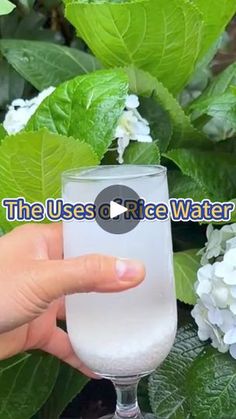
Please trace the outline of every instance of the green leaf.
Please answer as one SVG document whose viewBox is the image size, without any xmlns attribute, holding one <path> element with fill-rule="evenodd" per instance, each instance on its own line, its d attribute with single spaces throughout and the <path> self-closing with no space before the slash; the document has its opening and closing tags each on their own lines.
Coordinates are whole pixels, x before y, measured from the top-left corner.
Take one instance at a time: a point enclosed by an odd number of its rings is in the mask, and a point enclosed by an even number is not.
<svg viewBox="0 0 236 419">
<path fill-rule="evenodd" d="M 20 7 L 19 0 L 16 0 L 19 6 L 16 12 L 11 14 L 6 17 L 8 18 L 1 19 L 1 24 L 0 28 L 1 38 L 8 39 L 38 40 L 56 42 L 61 41 L 57 35 L 59 33 L 49 29 L 48 20 L 48 15 L 39 12 L 39 10 L 27 10 L 24 8 Z"/>
<path fill-rule="evenodd" d="M 236 83 L 236 63 L 233 63 L 217 76 L 218 77 L 213 78 L 213 79 L 209 86 L 200 97 L 193 102 L 194 105 L 198 103 L 201 103 L 207 99 L 217 96 L 219 96 L 223 94 L 228 91 L 231 85 L 235 85 Z"/>
<path fill-rule="evenodd" d="M 0 57 L 0 78 L 1 82 L 0 97 L 0 107 L 3 109 L 13 101 L 14 99 L 22 97 L 24 92 L 25 82 L 22 78 L 8 63 L 3 57 Z"/>
<path fill-rule="evenodd" d="M 236 222 L 236 199 L 231 199 L 230 201 L 234 203 L 235 205 L 235 209 L 232 214 L 231 219 L 232 224 L 234 222 Z"/>
<path fill-rule="evenodd" d="M 103 64 L 108 67 L 133 65 L 149 72 L 157 78 L 174 93 L 179 92 L 187 82 L 194 69 L 195 64 L 198 57 L 202 30 L 202 18 L 197 8 L 190 1 L 176 0 L 148 0 L 124 1 L 116 3 L 110 1 L 94 3 L 77 0 L 65 0 L 66 8 L 66 16 L 76 28 L 79 36 L 83 38 L 89 47 Z"/>
<path fill-rule="evenodd" d="M 190 145 L 197 147 L 199 146 L 203 147 L 207 146 L 207 141 L 205 136 L 194 128 L 188 116 L 184 112 L 180 105 L 168 90 L 164 87 L 162 83 L 146 72 L 139 70 L 134 67 L 130 67 L 126 69 L 129 79 L 130 92 L 146 97 L 151 97 L 169 113 L 172 123 L 173 132 L 169 144 L 169 148 L 174 148 L 181 147 L 183 144 Z"/>
<path fill-rule="evenodd" d="M 190 418 L 190 411 L 184 384 L 185 384 L 185 376 L 193 361 L 203 350 L 205 344 L 198 339 L 196 330 L 191 323 L 189 323 L 178 330 L 175 343 L 169 355 L 162 365 L 151 375 L 149 383 L 149 393 L 151 406 L 155 416 L 159 419 L 161 418 L 166 419 L 186 419 Z"/>
<path fill-rule="evenodd" d="M 208 49 L 206 54 L 199 60 L 195 69 L 194 73 L 189 81 L 187 86 L 185 88 L 181 93 L 179 100 L 181 104 L 187 112 L 190 104 L 197 100 L 196 97 L 202 97 L 202 96 L 210 82 L 213 76 L 212 73 L 211 64 L 214 58 L 218 51 L 222 46 L 224 37 L 222 34 L 219 39 Z"/>
<path fill-rule="evenodd" d="M 143 118 L 145 118 L 149 123 L 152 139 L 157 140 L 157 144 L 161 152 L 165 152 L 167 149 L 171 139 L 173 132 L 172 121 L 169 112 L 161 106 L 154 97 L 139 97 L 140 104 L 139 111 Z"/>
<path fill-rule="evenodd" d="M 30 354 L 26 353 L 0 362 L 0 419 L 4 419 L 8 418 L 15 419 L 30 419 L 40 408 L 45 401 L 52 390 L 57 377 L 59 366 L 59 361 L 55 358 L 40 352 L 34 352 Z"/>
<path fill-rule="evenodd" d="M 194 3 L 202 14 L 203 22 L 204 20 L 203 35 L 201 45 L 200 57 L 205 54 L 209 48 L 224 30 L 226 26 L 230 21 L 236 11 L 236 7 L 235 0 L 225 0 L 227 1 L 211 0 L 210 2 L 205 0 L 194 0 Z"/>
<path fill-rule="evenodd" d="M 36 0 L 19 0 L 21 5 L 27 10 L 27 12 L 31 9 L 33 8 L 35 1 Z"/>
<path fill-rule="evenodd" d="M 207 418 L 230 419 L 236 417 L 236 401 L 235 397 L 236 387 L 236 361 L 228 354 L 222 354 L 212 348 L 208 348 L 204 353 L 200 354 L 196 360 L 193 363 L 188 373 L 186 383 L 186 389 L 189 399 L 193 416 L 197 419 Z"/>
<path fill-rule="evenodd" d="M 175 277 L 176 293 L 177 299 L 184 303 L 194 305 L 196 302 L 196 293 L 194 289 L 194 285 L 197 279 L 197 272 L 200 267 L 200 256 L 196 256 L 199 249 L 193 249 L 185 251 L 174 253 L 174 267 Z"/>
<path fill-rule="evenodd" d="M 190 108 L 197 112 L 196 117 L 197 119 L 205 114 L 212 117 L 222 121 L 222 124 L 226 124 L 235 130 L 236 128 L 236 95 L 229 92 L 216 97 L 214 96 L 202 101 L 199 101 Z"/>
<path fill-rule="evenodd" d="M 38 201 L 43 203 L 48 198 L 58 198 L 61 194 L 61 174 L 66 170 L 83 166 L 95 165 L 99 163 L 97 156 L 89 145 L 85 143 L 81 143 L 73 139 L 50 133 L 45 130 L 32 133 L 20 133 L 14 136 L 5 137 L 0 147 L 0 170 L 1 174 L 0 181 L 0 199 L 11 197 L 9 198 L 24 197 L 27 202 L 34 202 Z M 5 221 L 4 229 L 9 229 L 14 227 L 19 222 L 9 222 Z"/>
<path fill-rule="evenodd" d="M 33 131 L 45 127 L 53 132 L 68 136 L 72 136 L 76 139 L 79 138 L 92 146 L 99 157 L 103 156 L 113 139 L 116 126 L 125 106 L 125 101 L 128 90 L 128 84 L 127 77 L 123 70 L 105 70 L 78 77 L 62 84 L 42 103 L 27 125 L 26 130 Z"/>
<path fill-rule="evenodd" d="M 154 143 L 138 143 L 137 142 L 130 144 L 130 145 L 126 150 L 124 154 L 124 162 L 127 164 L 159 164 L 160 162 L 160 153 L 158 148 L 156 144 Z"/>
<path fill-rule="evenodd" d="M 99 68 L 99 65 L 96 59 L 91 55 L 79 50 L 58 45 L 54 43 L 34 41 L 14 39 L 2 39 L 0 42 L 0 50 L 1 52 L 7 60 L 22 77 L 31 83 L 36 89 L 41 90 L 50 86 L 56 86 L 65 81 L 81 74 L 91 72 Z"/>
<path fill-rule="evenodd" d="M 180 169 L 185 176 L 188 176 L 195 181 L 199 188 L 201 188 L 205 199 L 209 199 L 213 201 L 226 201 L 236 194 L 236 170 L 235 157 L 233 154 L 219 151 L 208 151 L 189 149 L 180 149 L 176 150 L 172 150 L 163 155 L 174 162 Z"/>
<path fill-rule="evenodd" d="M 140 410 L 143 412 L 151 412 L 151 408 L 149 400 L 148 387 L 148 383 L 149 377 L 146 377 L 142 378 L 138 386 L 138 399 Z"/>
<path fill-rule="evenodd" d="M 16 6 L 14 4 L 7 0 L 1 0 L 0 9 L 0 16 L 2 15 L 6 15 L 10 13 L 14 10 Z"/>
<path fill-rule="evenodd" d="M 58 376 L 56 382 L 52 391 L 48 399 L 43 407 L 40 412 L 39 417 L 41 419 L 58 419 L 63 411 L 67 406 L 72 399 L 81 391 L 89 380 L 89 379 L 65 363 L 61 363 Z"/>
<path fill-rule="evenodd" d="M 0 143 L 2 140 L 3 139 L 7 136 L 7 133 L 2 124 L 0 124 Z"/>
<path fill-rule="evenodd" d="M 194 200 L 195 201 L 200 201 L 204 198 L 204 194 L 201 187 L 195 180 L 188 176 L 183 175 L 179 170 L 169 170 L 168 173 L 168 177 L 169 193 L 171 198 L 181 198 L 185 199 L 190 198 Z"/>
</svg>

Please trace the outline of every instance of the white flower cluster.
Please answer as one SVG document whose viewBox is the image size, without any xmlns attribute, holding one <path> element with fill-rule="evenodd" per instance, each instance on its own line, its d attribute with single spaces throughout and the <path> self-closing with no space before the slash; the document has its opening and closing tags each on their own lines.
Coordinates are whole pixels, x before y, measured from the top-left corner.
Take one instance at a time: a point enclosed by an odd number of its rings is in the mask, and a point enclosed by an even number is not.
<svg viewBox="0 0 236 419">
<path fill-rule="evenodd" d="M 127 147 L 131 141 L 146 142 L 152 142 L 153 140 L 150 134 L 150 127 L 148 122 L 146 119 L 142 118 L 137 109 L 140 105 L 138 97 L 135 95 L 128 95 L 126 101 L 125 105 L 125 109 L 119 121 L 116 129 L 115 136 L 117 140 L 118 161 L 121 165 L 124 162 L 123 157 L 124 152 Z"/>
<path fill-rule="evenodd" d="M 232 224 L 230 225 L 226 225 L 220 229 L 214 229 L 212 225 L 209 225 L 207 229 L 207 241 L 204 248 L 198 254 L 202 255 L 201 264 L 204 265 L 210 262 L 222 259 L 223 254 L 224 255 L 225 251 L 229 249 L 228 241 L 232 238 L 236 248 L 236 224 Z"/>
<path fill-rule="evenodd" d="M 208 226 L 207 233 L 208 241 L 202 252 L 202 266 L 199 270 L 197 275 L 198 279 L 195 285 L 195 289 L 198 296 L 197 303 L 192 311 L 192 314 L 198 326 L 198 333 L 199 339 L 204 341 L 210 339 L 213 347 L 217 348 L 221 352 L 225 352 L 229 351 L 232 357 L 236 359 L 236 224 L 223 226 L 220 230 L 214 230 L 212 226 Z"/>
<path fill-rule="evenodd" d="M 5 129 L 9 135 L 15 134 L 19 132 L 24 128 L 31 117 L 35 112 L 44 99 L 52 93 L 55 89 L 54 87 L 50 87 L 39 93 L 39 95 L 29 100 L 17 99 L 14 100 L 9 107 L 4 120 L 3 125 Z"/>
</svg>

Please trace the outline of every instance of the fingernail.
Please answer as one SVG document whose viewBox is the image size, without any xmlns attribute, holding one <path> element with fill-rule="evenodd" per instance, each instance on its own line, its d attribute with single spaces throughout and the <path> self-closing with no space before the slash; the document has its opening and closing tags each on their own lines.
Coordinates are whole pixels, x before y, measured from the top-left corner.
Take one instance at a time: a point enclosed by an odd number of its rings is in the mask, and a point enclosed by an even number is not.
<svg viewBox="0 0 236 419">
<path fill-rule="evenodd" d="M 119 279 L 124 280 L 129 280 L 133 278 L 135 279 L 138 276 L 140 276 L 140 274 L 143 270 L 143 266 L 141 262 L 132 260 L 124 259 L 117 259 L 116 264 L 116 271 L 119 278 Z"/>
</svg>

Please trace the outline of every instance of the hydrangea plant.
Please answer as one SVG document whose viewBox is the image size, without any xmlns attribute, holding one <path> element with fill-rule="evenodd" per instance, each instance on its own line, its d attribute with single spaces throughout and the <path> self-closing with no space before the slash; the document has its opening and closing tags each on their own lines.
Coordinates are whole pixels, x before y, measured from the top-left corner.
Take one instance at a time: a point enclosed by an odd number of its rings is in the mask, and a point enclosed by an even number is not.
<svg viewBox="0 0 236 419">
<path fill-rule="evenodd" d="M 19 4 L 26 14 L 22 20 L 13 14 L 12 33 L 3 21 L 0 27 L 1 74 L 8 83 L 0 98 L 2 108 L 8 105 L 0 126 L 0 198 L 24 196 L 30 203 L 60 196 L 60 177 L 62 171 L 84 165 L 111 164 L 163 164 L 168 167 L 170 196 L 176 198 L 209 199 L 217 201 L 236 199 L 236 122 L 235 117 L 236 95 L 236 64 L 232 64 L 218 75 L 213 77 L 211 63 L 219 45 L 219 39 L 236 10 L 235 0 L 207 2 L 203 0 L 115 0 L 111 1 L 65 0 L 65 14 L 77 30 L 80 40 L 67 39 L 64 47 L 62 34 L 53 29 L 49 39 L 47 29 L 34 22 L 22 36 L 23 27 L 27 27 L 27 13 L 31 19 L 35 11 L 30 10 L 34 2 L 20 0 Z M 236 411 L 235 392 L 236 388 L 235 335 L 235 251 L 235 213 L 231 224 L 218 228 L 208 227 L 206 244 L 203 250 L 206 226 L 173 225 L 174 259 L 177 297 L 180 302 L 180 326 L 175 344 L 169 357 L 150 379 L 149 390 L 151 407 L 157 417 L 176 419 L 197 418 L 232 419 L 232 412 Z M 86 379 L 59 362 L 42 354 L 32 352 L 0 363 L 0 387 L 6 395 L 1 413 L 3 417 L 44 419 L 59 417 L 64 408 L 86 383 Z M 9 223 L 1 211 L 1 229 L 6 233 L 18 223 Z M 17 29 L 20 34 L 17 39 L 14 31 L 19 19 L 21 27 Z M 51 18 L 52 22 L 59 9 L 55 6 Z M 190 317 L 191 306 L 198 329 Z M 147 400 L 147 385 L 142 395 Z M 31 38 L 32 26 L 37 26 Z M 65 381 L 68 391 L 64 391 Z"/>
<path fill-rule="evenodd" d="M 121 165 L 124 161 L 123 156 L 126 149 L 131 141 L 137 141 L 143 143 L 152 142 L 153 140 L 150 134 L 150 128 L 149 123 L 146 119 L 142 118 L 137 109 L 140 105 L 139 100 L 137 95 L 131 94 L 133 95 L 127 95 L 124 110 L 118 122 L 114 135 L 114 140 L 117 141 L 117 145 L 116 149 L 118 154 L 117 160 Z M 50 95 L 55 89 L 54 87 L 50 86 L 49 88 L 45 89 L 36 96 L 29 100 L 15 99 L 9 106 L 3 122 L 3 127 L 9 135 L 18 133 L 24 129 L 28 122 L 44 99 Z"/>
</svg>

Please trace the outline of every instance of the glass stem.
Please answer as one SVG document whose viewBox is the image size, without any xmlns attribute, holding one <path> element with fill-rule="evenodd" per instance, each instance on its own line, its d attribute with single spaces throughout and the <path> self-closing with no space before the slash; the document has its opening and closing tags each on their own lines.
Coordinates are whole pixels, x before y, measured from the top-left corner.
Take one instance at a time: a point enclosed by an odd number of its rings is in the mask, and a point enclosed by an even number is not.
<svg viewBox="0 0 236 419">
<path fill-rule="evenodd" d="M 115 388 L 117 396 L 117 400 L 116 411 L 114 419 L 125 419 L 129 418 L 138 419 L 144 419 L 140 411 L 138 404 L 137 395 L 137 391 L 139 379 L 135 379 L 127 382 L 117 381 L 113 381 Z"/>
</svg>

